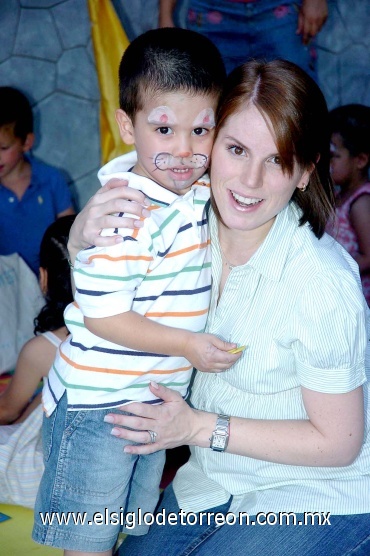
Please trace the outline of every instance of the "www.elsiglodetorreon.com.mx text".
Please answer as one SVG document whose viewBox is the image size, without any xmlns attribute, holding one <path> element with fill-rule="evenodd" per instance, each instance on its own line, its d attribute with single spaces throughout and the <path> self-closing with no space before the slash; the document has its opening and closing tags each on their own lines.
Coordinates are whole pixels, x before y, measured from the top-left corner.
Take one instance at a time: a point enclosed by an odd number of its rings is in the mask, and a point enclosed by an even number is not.
<svg viewBox="0 0 370 556">
<path fill-rule="evenodd" d="M 330 525 L 330 512 L 305 512 L 298 515 L 293 512 L 260 512 L 252 516 L 245 512 L 234 513 L 230 512 L 225 514 L 218 512 L 202 512 L 198 513 L 181 511 L 177 512 L 168 512 L 164 509 L 155 514 L 144 512 L 139 508 L 137 512 L 125 512 L 121 507 L 119 512 L 109 512 L 107 508 L 102 512 L 95 512 L 90 519 L 85 512 L 52 512 L 40 513 L 40 519 L 44 525 L 51 525 L 55 522 L 60 525 L 73 523 L 77 525 L 119 525 L 124 526 L 128 529 L 132 529 L 138 525 L 151 525 L 155 523 L 160 526 L 168 525 L 177 526 L 211 525 L 213 523 L 217 526 L 229 525 L 266 526 L 290 525 L 295 526 L 310 526 L 314 525 L 325 526 Z"/>
</svg>

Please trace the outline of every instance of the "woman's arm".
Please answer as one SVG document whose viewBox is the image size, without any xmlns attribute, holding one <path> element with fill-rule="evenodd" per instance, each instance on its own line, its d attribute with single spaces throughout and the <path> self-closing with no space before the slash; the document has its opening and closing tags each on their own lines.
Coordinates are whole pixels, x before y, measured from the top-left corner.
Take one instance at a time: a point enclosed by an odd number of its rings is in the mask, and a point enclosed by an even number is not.
<svg viewBox="0 0 370 556">
<path fill-rule="evenodd" d="M 103 246 L 113 245 L 123 240 L 118 236 L 101 236 L 100 234 L 103 228 L 115 228 L 119 227 L 138 228 L 143 226 L 142 219 L 150 216 L 150 212 L 146 208 L 150 203 L 140 191 L 127 187 L 128 182 L 124 180 L 111 179 L 105 186 L 100 188 L 77 216 L 73 224 L 70 232 L 68 246 L 71 262 L 74 263 L 77 253 L 81 250 L 92 245 Z M 118 217 L 113 215 L 121 212 L 127 212 L 138 215 L 138 220 L 131 217 Z"/>
<path fill-rule="evenodd" d="M 227 452 L 281 464 L 311 466 L 347 466 L 357 457 L 362 445 L 364 430 L 363 392 L 361 387 L 352 391 L 344 394 L 323 394 L 302 388 L 303 401 L 308 415 L 308 420 L 260 420 L 231 417 L 230 424 L 230 436 Z M 136 416 L 109 414 L 107 421 L 116 425 L 127 426 L 138 430 L 130 430 L 117 427 L 113 428 L 112 434 L 132 441 L 145 443 L 137 446 L 127 446 L 124 450 L 130 453 L 145 454 L 162 449 L 188 444 L 209 449 L 211 434 L 215 427 L 217 415 L 191 408 L 178 393 L 152 382 L 151 389 L 154 394 L 165 401 L 162 405 L 156 406 L 134 403 L 122 407 Z M 145 444 L 149 441 L 148 429 L 157 433 L 157 441 L 153 444 Z"/>
</svg>

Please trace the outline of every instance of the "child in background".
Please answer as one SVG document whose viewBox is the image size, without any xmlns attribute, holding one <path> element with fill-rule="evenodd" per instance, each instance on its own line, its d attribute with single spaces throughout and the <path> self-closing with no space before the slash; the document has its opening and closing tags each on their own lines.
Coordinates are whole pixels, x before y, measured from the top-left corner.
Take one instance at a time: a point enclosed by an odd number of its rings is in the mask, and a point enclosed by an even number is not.
<svg viewBox="0 0 370 556">
<path fill-rule="evenodd" d="M 225 71 L 220 55 L 211 41 L 194 32 L 178 29 L 156 29 L 141 35 L 131 43 L 123 55 L 120 66 L 120 106 L 116 117 L 122 139 L 126 144 L 135 144 L 137 152 L 122 156 L 107 164 L 98 174 L 103 184 L 114 177 L 128 179 L 131 187 L 141 190 L 150 200 L 151 215 L 139 230 L 117 229 L 117 245 L 105 248 L 89 248 L 79 253 L 75 265 L 76 302 L 66 309 L 65 318 L 72 335 L 61 347 L 43 390 L 43 403 L 48 417 L 45 421 L 45 437 L 48 446 L 47 461 L 35 508 L 34 541 L 66 549 L 65 555 L 78 553 L 111 555 L 125 513 L 153 512 L 159 498 L 159 487 L 165 456 L 164 451 L 138 457 L 124 451 L 126 442 L 112 436 L 106 415 L 135 400 L 145 404 L 162 403 L 149 387 L 153 381 L 159 381 L 187 396 L 193 365 L 202 370 L 223 370 L 230 367 L 240 357 L 226 352 L 236 344 L 227 343 L 212 335 L 203 334 L 208 311 L 211 284 L 210 247 L 206 210 L 209 203 L 209 178 L 204 175 L 208 166 L 212 147 L 217 103 L 224 83 Z M 87 520 L 92 520 L 96 512 L 116 513 L 120 519 L 103 524 L 60 526 L 56 523 L 42 525 L 40 512 L 86 511 Z M 142 434 L 142 443 L 156 443 L 156 433 L 146 429 Z M 126 533 L 145 534 L 148 526 L 124 527 Z"/>
<path fill-rule="evenodd" d="M 0 427 L 0 502 L 24 505 L 33 508 L 39 483 L 43 470 L 43 460 L 41 442 L 42 411 L 40 394 L 30 401 L 42 378 L 46 376 L 55 357 L 57 347 L 68 336 L 68 331 L 64 324 L 63 311 L 73 298 L 71 287 L 67 247 L 68 235 L 75 216 L 65 216 L 51 224 L 45 232 L 40 249 L 40 286 L 45 297 L 45 305 L 35 320 L 35 331 L 36 337 L 27 342 L 20 353 L 14 374 L 6 390 L 0 397 L 0 424 L 5 426 Z"/>
<path fill-rule="evenodd" d="M 39 254 L 41 241 L 46 228 L 56 219 L 65 215 L 74 214 L 70 192 L 66 181 L 58 170 L 25 154 L 32 149 L 34 141 L 32 109 L 28 100 L 23 93 L 12 87 L 0 87 L 0 255 L 19 254 L 37 275 L 39 268 Z"/>
<path fill-rule="evenodd" d="M 348 252 L 358 262 L 364 294 L 370 307 L 370 185 L 369 178 L 370 156 L 370 107 L 358 104 L 351 104 L 339 107 L 331 111 L 330 115 L 331 125 L 331 170 L 333 181 L 338 188 L 337 195 L 336 222 L 327 230 Z"/>
</svg>

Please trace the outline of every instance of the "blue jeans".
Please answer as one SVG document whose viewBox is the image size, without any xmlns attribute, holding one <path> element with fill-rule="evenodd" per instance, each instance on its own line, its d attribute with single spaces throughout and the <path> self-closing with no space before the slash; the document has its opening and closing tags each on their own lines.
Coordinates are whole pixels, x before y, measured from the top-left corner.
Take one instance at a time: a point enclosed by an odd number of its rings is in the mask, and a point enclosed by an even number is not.
<svg viewBox="0 0 370 556">
<path fill-rule="evenodd" d="M 262 58 L 268 60 L 279 58 L 286 59 L 295 63 L 316 79 L 316 52 L 313 41 L 308 45 L 303 45 L 301 36 L 296 34 L 300 1 L 296 2 L 289 0 L 257 0 L 250 2 L 237 2 L 230 0 L 189 0 L 186 27 L 209 37 L 219 49 L 225 62 L 227 73 L 251 58 Z"/>
<path fill-rule="evenodd" d="M 35 505 L 35 521 L 32 538 L 38 543 L 78 551 L 102 552 L 113 547 L 123 524 L 127 526 L 122 531 L 135 535 L 146 534 L 148 527 L 145 523 L 132 527 L 133 523 L 138 523 L 137 519 L 133 520 L 139 509 L 142 513 L 154 511 L 159 497 L 159 486 L 165 459 L 164 450 L 145 456 L 140 456 L 124 453 L 123 448 L 128 442 L 111 435 L 111 425 L 102 421 L 107 413 L 123 413 L 117 409 L 67 411 L 67 395 L 64 394 L 51 416 L 44 419 L 42 435 L 45 467 Z M 55 515 L 52 523 L 44 523 L 39 513 L 47 513 Z M 73 521 L 77 514 L 81 515 L 86 512 L 84 523 Z M 126 523 L 124 517 L 128 512 L 130 519 Z M 59 520 L 63 519 L 62 515 L 69 519 L 67 523 Z"/>
<path fill-rule="evenodd" d="M 168 556 L 224 556 L 228 555 L 241 556 L 370 556 L 370 513 L 345 516 L 329 516 L 330 526 L 324 519 L 322 525 L 283 525 L 251 525 L 241 524 L 216 526 L 212 518 L 209 524 L 199 525 L 161 525 L 153 524 L 145 537 L 128 537 L 120 547 L 119 556 L 159 556 L 164 554 Z M 167 517 L 171 511 L 176 514 L 180 511 L 172 487 L 168 486 L 157 512 L 158 517 L 165 508 Z M 227 504 L 206 511 L 227 514 L 231 499 Z M 297 521 L 303 521 L 303 514 L 296 514 Z M 195 521 L 195 514 L 188 514 L 191 522 Z"/>
</svg>

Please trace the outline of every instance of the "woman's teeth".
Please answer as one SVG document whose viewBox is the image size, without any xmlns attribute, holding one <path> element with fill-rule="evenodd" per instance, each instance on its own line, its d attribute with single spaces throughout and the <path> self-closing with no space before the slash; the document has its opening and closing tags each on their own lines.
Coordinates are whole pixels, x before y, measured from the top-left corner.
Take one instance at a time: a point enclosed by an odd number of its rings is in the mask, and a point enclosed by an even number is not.
<svg viewBox="0 0 370 556">
<path fill-rule="evenodd" d="M 260 199 L 244 197 L 233 192 L 231 192 L 234 199 L 240 204 L 246 206 L 254 205 L 262 201 L 262 199 Z"/>
</svg>

